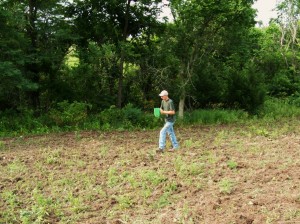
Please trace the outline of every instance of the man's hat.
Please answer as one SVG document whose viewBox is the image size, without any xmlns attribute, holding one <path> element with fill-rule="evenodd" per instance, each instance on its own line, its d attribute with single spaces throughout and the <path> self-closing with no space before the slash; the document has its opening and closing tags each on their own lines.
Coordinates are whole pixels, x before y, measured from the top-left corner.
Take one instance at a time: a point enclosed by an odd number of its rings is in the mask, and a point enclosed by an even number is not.
<svg viewBox="0 0 300 224">
<path fill-rule="evenodd" d="M 168 92 L 165 90 L 164 90 L 158 95 L 161 96 L 168 96 Z"/>
</svg>

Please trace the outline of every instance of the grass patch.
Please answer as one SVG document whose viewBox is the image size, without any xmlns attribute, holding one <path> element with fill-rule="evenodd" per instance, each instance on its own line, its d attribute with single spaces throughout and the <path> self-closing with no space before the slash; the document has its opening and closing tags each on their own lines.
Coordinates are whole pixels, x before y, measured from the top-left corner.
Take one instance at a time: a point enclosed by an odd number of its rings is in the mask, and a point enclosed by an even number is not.
<svg viewBox="0 0 300 224">
<path fill-rule="evenodd" d="M 222 179 L 219 183 L 219 189 L 220 193 L 225 194 L 231 194 L 234 190 L 234 182 L 232 180 L 228 179 L 224 178 L 226 179 Z"/>
<path fill-rule="evenodd" d="M 184 122 L 188 124 L 225 124 L 239 122 L 239 121 L 248 119 L 249 116 L 247 112 L 236 110 L 215 109 L 208 109 L 204 110 L 197 110 L 187 114 L 186 115 Z"/>
<path fill-rule="evenodd" d="M 227 162 L 227 166 L 231 169 L 236 169 L 238 167 L 238 163 L 232 160 L 230 160 Z"/>
</svg>

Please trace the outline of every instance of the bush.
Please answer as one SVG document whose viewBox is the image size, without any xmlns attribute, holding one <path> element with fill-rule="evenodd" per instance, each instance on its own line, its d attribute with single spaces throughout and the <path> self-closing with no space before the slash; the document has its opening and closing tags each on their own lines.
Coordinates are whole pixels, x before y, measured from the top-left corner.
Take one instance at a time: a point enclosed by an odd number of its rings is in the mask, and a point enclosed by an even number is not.
<svg viewBox="0 0 300 224">
<path fill-rule="evenodd" d="M 119 109 L 114 106 L 112 106 L 108 109 L 103 110 L 100 114 L 99 117 L 101 127 L 105 130 L 116 129 L 122 129 L 145 128 L 152 128 L 156 127 L 159 122 L 152 114 L 147 114 L 141 111 L 141 109 L 133 107 L 133 105 L 131 104 L 127 104 L 124 108 L 120 109 Z"/>
<path fill-rule="evenodd" d="M 0 113 L 1 120 L 0 121 L 0 136 L 17 135 L 32 133 L 38 134 L 39 133 L 48 133 L 49 129 L 46 121 L 50 120 L 49 119 L 46 115 L 38 117 L 34 116 L 34 112 L 31 110 L 25 109 L 21 112 L 19 112 L 8 110 Z"/>
<path fill-rule="evenodd" d="M 143 119 L 144 113 L 140 110 L 142 109 L 134 108 L 132 104 L 127 104 L 122 110 L 124 117 L 125 120 L 130 122 L 131 124 L 136 125 L 140 125 L 145 122 L 143 122 L 144 117 Z"/>
<path fill-rule="evenodd" d="M 58 102 L 56 108 L 50 110 L 49 114 L 50 118 L 54 121 L 56 125 L 60 126 L 71 126 L 75 125 L 76 126 L 81 122 L 85 120 L 87 116 L 87 111 L 88 107 L 91 107 L 91 105 L 84 103 L 80 102 L 76 102 L 70 103 L 67 101 Z"/>
<path fill-rule="evenodd" d="M 265 101 L 266 91 L 265 87 L 263 83 L 263 75 L 257 72 L 254 65 L 250 64 L 249 66 L 241 71 L 234 71 L 231 76 L 229 80 L 227 103 L 232 107 L 242 109 L 254 114 L 258 111 Z"/>
<path fill-rule="evenodd" d="M 114 105 L 109 108 L 102 111 L 101 112 L 99 116 L 100 125 L 103 126 L 107 126 L 110 128 L 111 126 L 115 127 L 122 122 L 123 118 L 122 111 L 114 106 Z"/>
</svg>

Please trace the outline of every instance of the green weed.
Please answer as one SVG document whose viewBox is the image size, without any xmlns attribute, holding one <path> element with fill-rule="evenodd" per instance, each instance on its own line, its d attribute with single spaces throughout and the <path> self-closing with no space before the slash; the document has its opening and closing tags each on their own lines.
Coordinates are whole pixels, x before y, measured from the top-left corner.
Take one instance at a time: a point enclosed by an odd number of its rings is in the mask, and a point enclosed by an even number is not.
<svg viewBox="0 0 300 224">
<path fill-rule="evenodd" d="M 204 171 L 204 164 L 199 162 L 190 162 L 188 163 L 182 160 L 182 159 L 179 155 L 175 160 L 174 165 L 176 170 L 179 174 L 179 175 L 183 177 L 190 176 L 196 176 L 202 174 Z"/>
<path fill-rule="evenodd" d="M 145 199 L 146 199 L 150 197 L 152 193 L 152 190 L 149 188 L 144 188 L 141 193 L 141 194 L 144 200 Z"/>
<path fill-rule="evenodd" d="M 0 141 L 0 151 L 3 150 L 5 150 L 5 143 L 2 141 Z"/>
<path fill-rule="evenodd" d="M 189 224 L 196 223 L 194 222 L 192 217 L 190 217 L 190 206 L 185 202 L 183 206 L 178 212 L 180 215 L 178 218 L 178 220 L 180 223 L 184 223 Z"/>
<path fill-rule="evenodd" d="M 86 194 L 85 198 L 90 201 L 92 201 L 96 198 L 100 196 L 100 197 L 104 197 L 103 198 L 107 196 L 105 191 L 104 191 L 102 186 L 98 185 L 97 186 L 90 188 L 92 189 L 87 189 L 85 194 Z"/>
<path fill-rule="evenodd" d="M 298 219 L 300 216 L 300 209 L 289 209 L 286 213 L 285 211 L 284 218 L 286 221 L 291 221 L 295 219 Z"/>
<path fill-rule="evenodd" d="M 80 131 L 75 131 L 75 137 L 76 141 L 78 141 L 82 139 L 82 136 Z"/>
<path fill-rule="evenodd" d="M 131 196 L 127 195 L 122 195 L 118 196 L 115 196 L 116 201 L 117 201 L 120 208 L 121 209 L 125 209 L 129 208 L 133 206 L 134 202 Z"/>
<path fill-rule="evenodd" d="M 18 159 L 15 159 L 15 160 L 7 165 L 7 168 L 8 172 L 16 174 L 22 173 L 26 171 L 27 169 L 26 165 Z"/>
<path fill-rule="evenodd" d="M 170 192 L 164 192 L 154 204 L 154 208 L 159 209 L 160 209 L 170 204 L 171 203 L 170 198 L 170 194 L 171 196 Z"/>
<path fill-rule="evenodd" d="M 33 204 L 31 208 L 31 214 L 34 216 L 30 219 L 34 222 L 38 223 L 42 223 L 49 214 L 52 213 L 53 209 L 52 207 L 54 203 L 53 202 L 51 198 L 48 198 L 43 195 L 38 189 L 34 189 L 32 193 L 32 196 Z"/>
<path fill-rule="evenodd" d="M 108 172 L 107 173 L 107 185 L 111 188 L 118 184 L 120 180 L 120 179 L 116 168 L 109 168 Z"/>
<path fill-rule="evenodd" d="M 12 191 L 5 191 L 0 195 L 6 206 L 6 208 L 3 212 L 2 210 L 2 215 L 0 215 L 0 219 L 1 217 L 3 219 L 3 223 L 12 223 L 17 221 L 18 220 L 16 216 L 15 211 L 16 209 L 19 205 L 20 204 L 19 199 L 16 194 Z M 0 220 L 2 223 L 1 219 Z"/>
<path fill-rule="evenodd" d="M 99 157 L 101 158 L 105 158 L 108 154 L 109 150 L 107 146 L 102 146 L 99 150 Z"/>
<path fill-rule="evenodd" d="M 151 186 L 156 186 L 165 181 L 166 179 L 166 177 L 162 174 L 158 172 L 153 170 L 149 170 L 149 171 L 142 172 L 140 175 L 141 179 L 148 184 L 153 185 Z"/>
<path fill-rule="evenodd" d="M 230 160 L 227 162 L 227 166 L 231 169 L 236 169 L 238 165 L 238 163 L 232 160 Z"/>
<path fill-rule="evenodd" d="M 165 192 L 171 192 L 169 193 L 176 191 L 178 188 L 178 186 L 176 182 L 170 182 L 169 184 L 168 182 L 165 188 Z"/>
<path fill-rule="evenodd" d="M 85 205 L 83 198 L 79 196 L 76 196 L 72 193 L 74 192 L 68 192 L 65 198 L 65 199 L 68 204 L 69 209 L 76 214 L 80 214 L 80 213 L 85 211 L 89 208 Z"/>
<path fill-rule="evenodd" d="M 16 136 L 32 134 L 38 134 L 54 132 L 69 131 L 75 131 L 76 140 L 81 139 L 80 130 L 128 130 L 144 128 L 145 129 L 152 129 L 161 126 L 161 120 L 154 117 L 152 113 L 145 113 L 140 109 L 135 107 L 131 104 L 126 105 L 123 109 L 119 109 L 113 106 L 104 110 L 97 114 L 88 114 L 87 111 L 92 105 L 80 102 L 70 102 L 64 101 L 57 103 L 56 108 L 51 108 L 49 114 L 43 114 L 39 117 L 35 117 L 33 110 L 24 110 L 21 116 L 18 114 L 3 113 L 0 125 L 0 136 Z M 255 116 L 251 116 L 247 112 L 240 110 L 232 110 L 219 108 L 209 109 L 195 110 L 191 112 L 185 112 L 184 119 L 177 121 L 182 126 L 193 124 L 211 124 L 248 123 L 260 121 L 261 122 L 270 123 L 284 118 L 285 119 L 300 117 L 299 100 L 295 104 L 295 100 L 285 99 L 281 100 L 280 99 L 267 99 L 263 107 L 259 110 Z M 297 130 L 296 126 L 290 127 L 286 126 L 288 131 Z M 260 130 L 262 135 L 268 135 L 271 133 L 265 133 L 266 130 Z M 145 139 L 145 143 L 149 142 Z"/>
<path fill-rule="evenodd" d="M 50 164 L 59 164 L 60 162 L 60 157 L 59 153 L 55 152 L 52 153 L 50 153 L 46 158 L 46 162 L 45 160 L 46 164 L 52 165 Z"/>
<path fill-rule="evenodd" d="M 271 98 L 266 100 L 263 107 L 259 112 L 259 116 L 265 120 L 277 120 L 286 117 L 296 117 L 300 116 L 300 111 L 299 106 L 292 103 L 290 103 L 288 99 L 281 99 Z"/>
<path fill-rule="evenodd" d="M 234 189 L 234 185 L 233 181 L 232 181 L 228 179 L 222 179 L 219 183 L 219 189 L 220 193 L 226 194 L 230 194 L 232 193 Z"/>
<path fill-rule="evenodd" d="M 271 224 L 275 222 L 276 220 L 280 219 L 280 217 L 281 215 L 275 211 L 275 208 L 274 210 L 270 210 L 265 207 L 264 206 L 261 210 L 261 211 L 266 217 L 266 222 L 264 223 L 269 224 Z"/>
<path fill-rule="evenodd" d="M 133 189 L 137 189 L 140 185 L 141 187 L 141 184 L 135 175 L 131 174 L 128 172 L 127 171 L 125 176 L 123 173 L 124 181 L 128 182 Z"/>
<path fill-rule="evenodd" d="M 218 157 L 211 151 L 207 150 L 205 150 L 200 158 L 200 161 L 204 163 L 214 164 L 218 161 Z"/>
<path fill-rule="evenodd" d="M 184 144 L 183 142 L 184 147 L 189 148 L 191 148 L 193 144 L 193 143 L 192 139 L 191 139 L 184 140 Z"/>
</svg>

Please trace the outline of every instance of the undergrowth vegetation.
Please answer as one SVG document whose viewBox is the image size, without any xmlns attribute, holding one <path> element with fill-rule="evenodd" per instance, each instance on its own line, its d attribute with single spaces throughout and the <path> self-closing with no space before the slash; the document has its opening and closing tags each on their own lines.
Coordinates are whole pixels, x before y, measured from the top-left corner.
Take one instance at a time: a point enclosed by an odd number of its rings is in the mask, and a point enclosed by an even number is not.
<svg viewBox="0 0 300 224">
<path fill-rule="evenodd" d="M 113 106 L 98 113 L 90 113 L 91 105 L 79 102 L 71 102 L 64 101 L 59 103 L 52 109 L 48 113 L 38 116 L 31 110 L 21 110 L 26 112 L 19 113 L 9 110 L 0 113 L 0 137 L 9 136 L 16 136 L 32 134 L 42 134 L 54 132 L 74 131 L 83 130 L 100 130 L 105 131 L 116 130 L 120 131 L 127 130 L 135 130 L 139 129 L 146 130 L 153 129 L 161 126 L 163 122 L 163 117 L 158 118 L 154 117 L 152 113 L 143 111 L 142 109 L 134 107 L 132 104 L 128 104 L 122 109 Z M 247 122 L 257 118 L 263 121 L 277 120 L 283 118 L 300 117 L 300 108 L 297 99 L 268 99 L 256 114 L 249 114 L 248 112 L 241 110 L 224 109 L 220 108 L 214 109 L 202 109 L 186 112 L 183 119 L 177 118 L 177 125 L 182 126 L 196 124 L 218 124 L 241 123 Z"/>
</svg>

